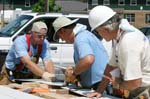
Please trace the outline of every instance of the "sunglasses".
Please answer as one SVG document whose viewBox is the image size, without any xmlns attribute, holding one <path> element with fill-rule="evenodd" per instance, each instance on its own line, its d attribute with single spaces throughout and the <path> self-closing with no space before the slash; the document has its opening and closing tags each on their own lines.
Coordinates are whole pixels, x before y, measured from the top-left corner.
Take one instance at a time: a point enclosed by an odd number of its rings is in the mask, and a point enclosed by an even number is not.
<svg viewBox="0 0 150 99">
<path fill-rule="evenodd" d="M 45 35 L 37 35 L 38 38 L 45 38 L 47 36 Z"/>
<path fill-rule="evenodd" d="M 46 33 L 42 34 L 44 33 L 34 32 L 37 36 L 39 38 L 45 38 L 46 37 Z"/>
</svg>

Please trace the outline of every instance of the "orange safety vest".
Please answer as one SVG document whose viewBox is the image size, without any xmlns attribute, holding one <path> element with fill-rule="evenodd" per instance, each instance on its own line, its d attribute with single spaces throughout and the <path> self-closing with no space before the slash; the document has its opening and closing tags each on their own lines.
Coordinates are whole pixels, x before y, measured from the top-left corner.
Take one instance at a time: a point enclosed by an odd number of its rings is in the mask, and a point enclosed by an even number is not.
<svg viewBox="0 0 150 99">
<path fill-rule="evenodd" d="M 30 34 L 26 34 L 26 41 L 28 48 L 27 50 L 30 57 L 32 54 L 32 52 L 30 50 L 30 39 L 31 35 Z M 42 51 L 42 45 L 38 45 L 38 51 L 36 57 L 35 55 L 36 59 L 35 63 L 37 64 L 39 60 L 40 55 Z M 21 61 L 17 66 L 16 70 L 19 72 L 20 71 L 23 69 L 24 65 Z"/>
</svg>

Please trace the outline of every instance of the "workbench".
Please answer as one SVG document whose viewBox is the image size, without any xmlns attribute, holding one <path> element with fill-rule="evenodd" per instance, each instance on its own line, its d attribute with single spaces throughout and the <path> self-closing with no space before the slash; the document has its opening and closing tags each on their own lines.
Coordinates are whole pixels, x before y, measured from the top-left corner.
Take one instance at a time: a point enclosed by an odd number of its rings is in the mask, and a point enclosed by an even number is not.
<svg viewBox="0 0 150 99">
<path fill-rule="evenodd" d="M 17 83 L 2 86 L 1 84 L 0 89 L 0 97 L 5 97 L 2 99 L 90 99 L 85 97 L 84 97 L 80 95 L 76 94 L 72 92 L 69 92 L 69 90 L 59 88 L 59 87 L 54 86 L 50 86 L 46 84 L 37 83 L 33 82 L 25 82 L 21 84 L 15 84 Z M 119 99 L 119 98 L 107 96 L 103 98 L 99 98 L 102 99 Z M 34 89 L 37 89 L 35 90 L 34 91 L 33 93 L 33 88 Z M 22 97 L 24 98 L 19 98 Z"/>
</svg>

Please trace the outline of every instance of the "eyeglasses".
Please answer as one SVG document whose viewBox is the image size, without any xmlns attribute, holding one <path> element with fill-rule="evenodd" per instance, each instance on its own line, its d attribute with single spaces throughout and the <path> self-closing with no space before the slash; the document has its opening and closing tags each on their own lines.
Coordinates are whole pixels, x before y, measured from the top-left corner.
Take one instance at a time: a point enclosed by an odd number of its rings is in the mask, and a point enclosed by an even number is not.
<svg viewBox="0 0 150 99">
<path fill-rule="evenodd" d="M 34 32 L 38 38 L 45 38 L 46 37 L 46 33 L 42 34 L 44 33 Z"/>
<path fill-rule="evenodd" d="M 37 35 L 38 38 L 45 38 L 47 36 L 45 35 Z"/>
</svg>

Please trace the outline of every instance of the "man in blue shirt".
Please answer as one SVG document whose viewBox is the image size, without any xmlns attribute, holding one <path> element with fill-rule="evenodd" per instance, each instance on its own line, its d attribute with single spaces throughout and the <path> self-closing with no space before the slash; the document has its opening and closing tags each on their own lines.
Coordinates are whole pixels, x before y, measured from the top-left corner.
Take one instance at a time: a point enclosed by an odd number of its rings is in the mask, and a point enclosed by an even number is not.
<svg viewBox="0 0 150 99">
<path fill-rule="evenodd" d="M 33 78 L 34 76 L 35 75 L 42 78 L 47 81 L 51 81 L 51 80 L 54 76 L 54 70 L 53 63 L 51 60 L 49 45 L 48 41 L 45 38 L 47 32 L 47 28 L 46 24 L 41 21 L 34 23 L 31 30 L 31 34 L 26 34 L 22 36 L 17 37 L 14 42 L 6 58 L 5 65 L 3 68 L 2 73 L 1 73 L 3 77 L 1 77 L 0 82 L 0 84 L 7 84 L 11 82 L 13 76 L 13 78 L 21 79 L 20 78 L 26 79 L 24 78 Z M 37 64 L 40 57 L 41 58 L 43 62 L 44 66 L 44 69 L 43 69 Z"/>
<path fill-rule="evenodd" d="M 79 76 L 80 78 L 79 80 L 81 84 L 83 87 L 96 89 L 102 78 L 105 67 L 108 61 L 108 56 L 106 51 L 103 45 L 99 39 L 93 34 L 86 29 L 87 27 L 84 25 L 80 24 L 76 24 L 77 20 L 78 19 L 72 20 L 71 20 L 63 16 L 58 18 L 53 22 L 53 25 L 55 30 L 54 39 L 58 38 L 59 37 L 63 40 L 64 40 L 68 43 L 74 43 L 74 59 L 75 65 L 73 73 L 70 75 L 68 75 L 72 80 L 76 78 L 76 76 Z"/>
</svg>

